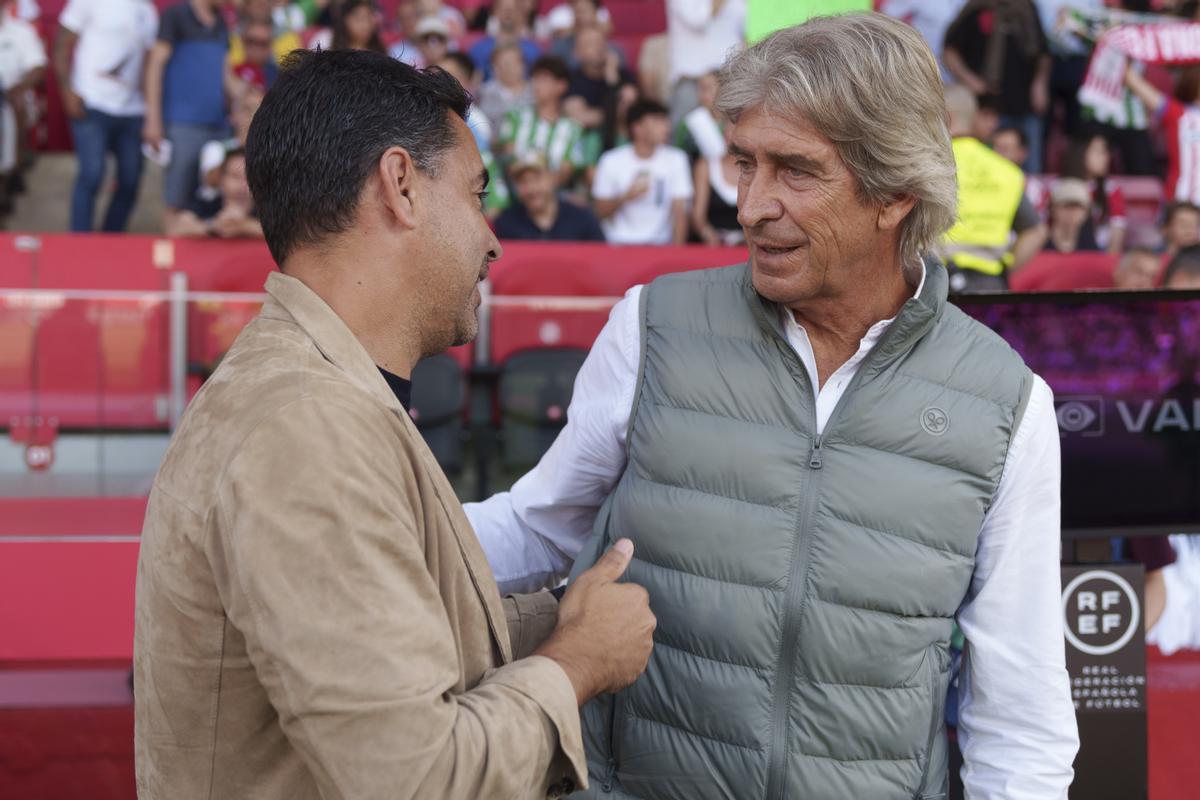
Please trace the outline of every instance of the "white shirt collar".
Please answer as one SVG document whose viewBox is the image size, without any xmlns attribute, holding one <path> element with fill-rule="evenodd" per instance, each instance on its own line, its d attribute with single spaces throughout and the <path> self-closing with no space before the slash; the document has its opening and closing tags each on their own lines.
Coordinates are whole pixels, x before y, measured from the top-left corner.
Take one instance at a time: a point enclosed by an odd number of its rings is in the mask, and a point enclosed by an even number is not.
<svg viewBox="0 0 1200 800">
<path fill-rule="evenodd" d="M 873 346 L 896 318 L 892 317 L 874 323 L 867 331 L 860 343 L 860 352 Z M 795 333 L 802 333 L 807 341 L 807 333 L 797 321 L 794 314 L 785 307 L 780 307 L 786 332 L 790 340 Z M 913 297 L 920 297 L 928 274 L 922 258 L 919 269 L 919 279 Z"/>
</svg>

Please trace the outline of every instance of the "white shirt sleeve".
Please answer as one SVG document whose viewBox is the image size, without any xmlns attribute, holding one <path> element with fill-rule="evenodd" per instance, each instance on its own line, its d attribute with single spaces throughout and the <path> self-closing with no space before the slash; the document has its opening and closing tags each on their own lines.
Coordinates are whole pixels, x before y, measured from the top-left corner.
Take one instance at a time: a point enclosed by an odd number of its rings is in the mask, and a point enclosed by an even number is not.
<svg viewBox="0 0 1200 800">
<path fill-rule="evenodd" d="M 34 28 L 27 23 L 18 23 L 24 26 L 23 40 L 18 55 L 21 70 L 19 79 L 24 79 L 31 71 L 47 66 L 47 57 L 44 45 Z"/>
<path fill-rule="evenodd" d="M 592 194 L 595 199 L 613 199 L 621 195 L 627 188 L 621 186 L 619 164 L 615 161 L 612 153 L 607 153 L 599 159 L 593 180 Z"/>
<path fill-rule="evenodd" d="M 153 47 L 157 37 L 157 33 L 159 25 L 159 15 L 157 9 L 151 5 L 148 13 L 145 18 L 145 27 L 142 33 L 142 44 L 144 50 L 149 50 Z M 294 7 L 297 12 L 298 8 Z"/>
<path fill-rule="evenodd" d="M 528 592 L 553 585 L 565 577 L 578 553 L 591 534 L 597 512 L 624 470 L 627 460 L 625 441 L 636 387 L 640 356 L 640 286 L 632 288 L 614 308 L 576 378 L 566 426 L 535 468 L 518 480 L 509 492 L 498 494 L 483 502 L 463 505 L 503 593 Z"/>
<path fill-rule="evenodd" d="M 962 775 L 967 800 L 1065 800 L 1073 775 L 1072 765 L 1079 745 L 1075 714 L 1066 667 L 1061 605 L 1060 540 L 1060 445 L 1051 389 L 1036 376 L 1026 413 L 1012 441 L 997 494 L 987 514 L 978 541 L 975 569 L 967 599 L 957 617 L 967 643 L 960 678 L 959 738 L 964 756 Z"/>
<path fill-rule="evenodd" d="M 69 0 L 59 17 L 59 23 L 72 33 L 81 34 L 89 22 L 93 4 L 92 0 Z"/>
</svg>

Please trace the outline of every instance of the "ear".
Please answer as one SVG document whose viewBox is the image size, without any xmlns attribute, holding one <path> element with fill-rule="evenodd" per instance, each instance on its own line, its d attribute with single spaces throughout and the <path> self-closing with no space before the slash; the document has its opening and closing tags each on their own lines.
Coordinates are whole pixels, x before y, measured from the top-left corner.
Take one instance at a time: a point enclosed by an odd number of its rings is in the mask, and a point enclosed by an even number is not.
<svg viewBox="0 0 1200 800">
<path fill-rule="evenodd" d="M 916 198 L 908 194 L 898 196 L 880 207 L 877 222 L 878 229 L 888 231 L 897 229 L 901 223 L 908 215 L 916 204 Z"/>
<path fill-rule="evenodd" d="M 380 158 L 378 165 L 378 176 L 380 180 L 380 202 L 384 210 L 397 224 L 406 229 L 414 228 L 417 222 L 415 196 L 417 192 L 417 169 L 408 151 L 401 147 L 392 147 L 385 151 Z"/>
</svg>

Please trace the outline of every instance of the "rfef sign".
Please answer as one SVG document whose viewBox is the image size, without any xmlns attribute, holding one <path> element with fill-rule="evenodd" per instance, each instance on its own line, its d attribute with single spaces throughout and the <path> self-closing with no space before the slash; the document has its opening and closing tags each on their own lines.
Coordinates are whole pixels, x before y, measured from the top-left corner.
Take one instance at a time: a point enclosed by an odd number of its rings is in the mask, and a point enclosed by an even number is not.
<svg viewBox="0 0 1200 800">
<path fill-rule="evenodd" d="M 1072 798 L 1120 797 L 1124 800 L 1145 800 L 1147 794 L 1145 651 L 1142 604 L 1144 577 L 1141 564 L 1064 566 L 1062 602 L 1067 665 L 1080 733 L 1081 749 L 1075 764 L 1075 778 L 1070 794 Z"/>
<path fill-rule="evenodd" d="M 1141 621 L 1140 601 L 1129 582 L 1118 574 L 1108 569 L 1093 569 L 1079 574 L 1066 585 L 1063 592 L 1066 635 L 1069 643 L 1083 653 L 1096 656 L 1118 652 L 1134 637 Z"/>
</svg>

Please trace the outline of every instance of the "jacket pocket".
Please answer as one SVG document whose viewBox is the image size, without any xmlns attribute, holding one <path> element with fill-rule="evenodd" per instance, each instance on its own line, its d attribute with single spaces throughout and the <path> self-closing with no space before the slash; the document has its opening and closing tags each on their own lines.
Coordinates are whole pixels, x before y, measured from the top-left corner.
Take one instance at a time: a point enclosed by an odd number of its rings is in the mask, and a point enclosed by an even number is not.
<svg viewBox="0 0 1200 800">
<path fill-rule="evenodd" d="M 931 787 L 931 772 L 934 749 L 938 733 L 941 729 L 945 708 L 945 690 L 941 678 L 945 671 L 942 666 L 942 654 L 936 645 L 931 645 L 926 651 L 924 662 L 926 669 L 926 677 L 930 707 L 929 712 L 929 726 L 924 748 L 919 757 L 922 768 L 918 789 L 914 796 L 916 800 L 936 800 L 946 797 L 946 793 L 938 781 Z"/>
<path fill-rule="evenodd" d="M 624 691 L 609 696 L 609 700 L 607 736 L 607 758 L 601 778 L 601 790 L 606 793 L 613 791 L 619 764 L 619 757 L 620 741 L 619 728 L 621 721 Z"/>
</svg>

